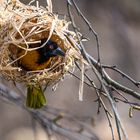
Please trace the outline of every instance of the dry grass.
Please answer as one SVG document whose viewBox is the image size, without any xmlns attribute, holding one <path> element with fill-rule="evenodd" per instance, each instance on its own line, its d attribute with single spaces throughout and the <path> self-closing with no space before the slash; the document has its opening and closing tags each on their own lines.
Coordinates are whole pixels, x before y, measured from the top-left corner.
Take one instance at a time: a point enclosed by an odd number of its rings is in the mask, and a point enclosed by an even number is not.
<svg viewBox="0 0 140 140">
<path fill-rule="evenodd" d="M 69 24 L 66 20 L 58 18 L 58 15 L 52 13 L 51 3 L 46 9 L 42 8 L 33 6 L 25 5 L 16 0 L 13 0 L 8 3 L 1 5 L 0 10 L 1 8 L 0 19 L 0 32 L 1 36 L 0 41 L 0 66 L 1 74 L 7 79 L 16 81 L 20 82 L 24 82 L 27 84 L 33 83 L 50 84 L 55 82 L 61 79 L 69 70 L 74 68 L 74 61 L 82 58 L 80 52 L 76 46 L 77 41 L 75 33 L 68 29 Z M 18 60 L 26 55 L 28 51 L 32 51 L 41 48 L 44 44 L 42 46 L 31 48 L 29 48 L 29 44 L 35 44 L 40 42 L 40 40 L 46 38 L 47 38 L 46 44 L 49 39 L 55 42 L 60 46 L 60 48 L 64 50 L 66 54 L 64 58 L 58 56 L 58 57 L 53 58 L 51 64 L 48 68 L 40 70 L 32 71 L 26 71 L 18 65 Z M 18 56 L 18 51 L 23 49 L 25 53 L 21 56 Z"/>
</svg>

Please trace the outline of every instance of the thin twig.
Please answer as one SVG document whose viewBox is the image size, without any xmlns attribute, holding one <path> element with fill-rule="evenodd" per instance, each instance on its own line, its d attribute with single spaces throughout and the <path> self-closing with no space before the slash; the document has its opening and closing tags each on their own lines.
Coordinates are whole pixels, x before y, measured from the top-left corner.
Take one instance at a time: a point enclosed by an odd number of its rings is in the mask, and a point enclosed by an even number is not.
<svg viewBox="0 0 140 140">
<path fill-rule="evenodd" d="M 78 76 L 73 73 L 69 71 L 68 73 L 70 74 L 77 79 L 81 81 L 81 80 Z M 88 83 L 84 81 L 84 82 L 87 86 L 91 87 L 92 86 Z"/>
<path fill-rule="evenodd" d="M 93 28 L 91 24 L 83 14 L 75 2 L 75 0 L 71 0 L 71 2 L 74 6 L 77 12 L 81 17 L 87 25 L 88 26 L 90 31 L 92 32 L 95 37 L 97 45 L 98 59 L 98 63 L 100 63 L 100 48 L 98 36 L 96 32 Z"/>
<path fill-rule="evenodd" d="M 94 83 L 86 73 L 84 73 L 85 76 L 95 89 L 98 99 L 98 104 L 100 104 L 102 105 L 106 115 L 109 125 L 110 129 L 111 129 L 112 139 L 113 140 L 115 140 L 113 127 L 111 121 L 110 117 L 111 119 L 112 117 L 112 115 L 108 110 L 105 104 L 104 103 L 104 102 L 101 97 L 100 95 L 101 91 L 102 90 L 97 90 L 97 89 Z M 80 71 L 81 71 L 81 70 L 78 64 L 76 62 L 76 65 Z M 98 111 L 99 113 L 99 109 L 100 105 L 98 107 Z"/>
<path fill-rule="evenodd" d="M 102 67 L 106 69 L 106 68 L 111 69 L 117 72 L 122 75 L 122 77 L 127 79 L 132 82 L 135 86 L 139 87 L 140 83 L 140 82 L 138 82 L 131 77 L 125 73 L 123 72 L 115 66 L 111 66 L 103 65 Z"/>
</svg>

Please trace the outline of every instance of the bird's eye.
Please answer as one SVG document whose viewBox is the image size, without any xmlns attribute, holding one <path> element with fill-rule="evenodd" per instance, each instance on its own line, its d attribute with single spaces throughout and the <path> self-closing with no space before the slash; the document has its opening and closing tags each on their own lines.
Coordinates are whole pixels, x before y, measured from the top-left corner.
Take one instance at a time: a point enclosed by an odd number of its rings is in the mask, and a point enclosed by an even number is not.
<svg viewBox="0 0 140 140">
<path fill-rule="evenodd" d="M 49 49 L 53 50 L 54 48 L 54 46 L 53 45 L 49 45 Z"/>
</svg>

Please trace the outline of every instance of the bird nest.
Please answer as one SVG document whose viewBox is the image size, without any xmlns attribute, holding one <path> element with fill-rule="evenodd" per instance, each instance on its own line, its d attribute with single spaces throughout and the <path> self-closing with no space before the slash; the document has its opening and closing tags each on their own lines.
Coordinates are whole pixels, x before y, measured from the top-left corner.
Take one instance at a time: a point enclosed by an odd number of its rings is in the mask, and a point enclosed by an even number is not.
<svg viewBox="0 0 140 140">
<path fill-rule="evenodd" d="M 19 82 L 23 82 L 27 84 L 35 83 L 39 83 L 42 85 L 51 84 L 61 79 L 69 70 L 74 68 L 74 62 L 76 59 L 80 59 L 81 55 L 79 49 L 77 49 L 75 43 L 77 42 L 75 33 L 68 30 L 69 22 L 63 19 L 58 19 L 58 15 L 54 14 L 50 11 L 44 8 L 37 7 L 33 6 L 25 5 L 18 1 L 12 0 L 7 4 L 3 3 L 0 7 L 1 12 L 0 15 L 0 36 L 1 34 L 0 41 L 0 65 L 1 75 L 7 79 Z M 54 42 L 66 53 L 64 57 L 60 56 L 52 57 L 50 62 L 48 66 L 44 66 L 41 68 L 36 67 L 36 69 L 32 70 L 27 70 L 18 63 L 24 57 L 30 52 L 37 50 L 44 46 L 50 40 Z M 40 42 L 42 39 L 46 39 L 46 42 L 40 46 L 35 45 Z M 21 50 L 23 51 L 22 55 L 18 55 Z M 34 46 L 31 49 L 30 45 Z"/>
</svg>

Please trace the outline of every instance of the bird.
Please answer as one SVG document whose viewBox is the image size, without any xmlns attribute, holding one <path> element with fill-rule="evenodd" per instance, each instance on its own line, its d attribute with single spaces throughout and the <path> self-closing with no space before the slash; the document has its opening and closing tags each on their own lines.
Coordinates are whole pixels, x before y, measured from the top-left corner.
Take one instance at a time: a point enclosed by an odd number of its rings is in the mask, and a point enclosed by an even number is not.
<svg viewBox="0 0 140 140">
<path fill-rule="evenodd" d="M 30 51 L 26 51 L 28 52 L 26 54 L 24 49 L 20 49 L 17 51 L 17 55 L 19 59 L 18 62 L 18 66 L 19 66 L 24 70 L 29 71 L 42 70 L 48 68 L 53 60 L 54 57 L 58 56 L 63 57 L 65 56 L 65 52 L 64 51 L 55 41 L 51 40 L 51 39 L 47 41 L 47 38 L 43 38 L 45 39 L 41 39 L 40 43 L 33 44 L 29 44 L 29 48 L 34 48 L 39 47 L 43 45 L 45 45 L 44 46 L 38 49 L 34 49 Z M 27 91 L 26 106 L 33 109 L 38 109 L 42 107 L 46 104 L 46 99 L 44 93 L 40 84 L 41 83 L 36 83 L 32 85 L 28 84 L 27 87 Z"/>
<path fill-rule="evenodd" d="M 54 57 L 59 56 L 64 57 L 65 55 L 65 53 L 63 49 L 58 46 L 56 42 L 52 41 L 51 39 L 49 40 L 47 41 L 47 37 L 43 39 L 42 38 L 40 43 L 33 44 L 29 44 L 29 48 L 34 48 L 42 46 L 44 44 L 45 44 L 44 47 L 38 48 L 40 49 L 36 49 L 29 51 L 28 50 L 26 54 L 25 55 L 25 51 L 24 49 L 20 49 L 17 54 L 18 57 L 22 57 L 18 60 L 18 65 L 23 69 L 27 71 L 43 70 L 44 69 L 49 67 Z M 47 42 L 46 44 L 46 40 Z"/>
</svg>

